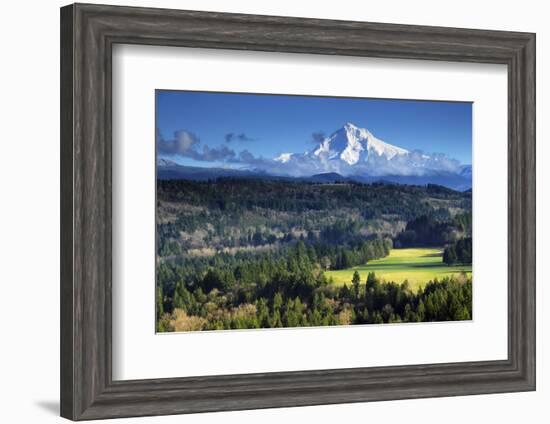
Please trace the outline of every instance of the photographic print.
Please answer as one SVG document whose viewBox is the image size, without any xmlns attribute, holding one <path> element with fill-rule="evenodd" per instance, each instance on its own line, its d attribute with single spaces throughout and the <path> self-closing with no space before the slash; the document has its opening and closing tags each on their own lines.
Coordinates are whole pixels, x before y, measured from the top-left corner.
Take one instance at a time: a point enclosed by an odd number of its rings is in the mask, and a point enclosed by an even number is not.
<svg viewBox="0 0 550 424">
<path fill-rule="evenodd" d="M 472 320 L 472 102 L 461 102 L 164 90 L 156 90 L 156 328 L 158 333 L 215 330 L 257 329 Z"/>
</svg>

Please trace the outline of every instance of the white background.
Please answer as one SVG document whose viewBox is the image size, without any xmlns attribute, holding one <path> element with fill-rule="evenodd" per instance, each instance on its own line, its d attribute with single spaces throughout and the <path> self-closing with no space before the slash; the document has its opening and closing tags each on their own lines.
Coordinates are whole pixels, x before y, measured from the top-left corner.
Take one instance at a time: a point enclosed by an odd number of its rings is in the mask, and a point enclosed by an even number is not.
<svg viewBox="0 0 550 424">
<path fill-rule="evenodd" d="M 58 347 L 59 273 L 58 235 L 59 229 L 59 124 L 58 101 L 59 95 L 58 8 L 63 2 L 53 1 L 10 2 L 3 7 L 2 44 L 3 59 L 0 97 L 2 130 L 0 169 L 3 200 L 0 224 L 0 283 L 2 346 L 0 356 L 1 420 L 7 422 L 61 422 L 57 416 L 59 383 Z M 140 422 L 183 422 L 194 423 L 235 422 L 244 423 L 298 421 L 332 422 L 350 420 L 421 423 L 437 422 L 456 423 L 490 421 L 502 423 L 525 422 L 545 422 L 549 419 L 550 374 L 548 370 L 546 346 L 550 336 L 547 330 L 550 315 L 541 307 L 549 301 L 548 292 L 543 285 L 550 271 L 543 244 L 550 234 L 542 219 L 548 212 L 550 192 L 543 190 L 550 182 L 549 167 L 538 166 L 538 251 L 537 280 L 538 390 L 534 393 L 493 395 L 240 412 L 139 419 Z M 549 149 L 542 144 L 547 132 L 543 121 L 550 98 L 550 92 L 544 79 L 548 72 L 548 15 L 543 2 L 526 0 L 520 3 L 503 1 L 480 2 L 467 0 L 451 3 L 435 1 L 395 1 L 364 3 L 348 0 L 333 2 L 285 1 L 269 2 L 208 0 L 196 1 L 128 1 L 123 4 L 296 16 L 526 31 L 537 32 L 537 129 L 539 165 L 550 160 Z M 139 422 L 135 419 L 121 422 Z"/>
<path fill-rule="evenodd" d="M 134 46 L 116 46 L 113 60 L 113 379 L 130 379 L 322 369 L 507 359 L 507 75 L 505 65 L 471 64 L 308 55 Z M 395 325 L 183 333 L 155 335 L 153 330 L 155 261 L 154 243 L 155 187 L 154 144 L 154 92 L 156 88 L 329 95 L 465 101 L 473 101 L 474 309 L 474 320 L 466 322 Z M 168 352 L 171 358 L 183 359 L 160 361 L 152 359 L 166 356 Z"/>
</svg>

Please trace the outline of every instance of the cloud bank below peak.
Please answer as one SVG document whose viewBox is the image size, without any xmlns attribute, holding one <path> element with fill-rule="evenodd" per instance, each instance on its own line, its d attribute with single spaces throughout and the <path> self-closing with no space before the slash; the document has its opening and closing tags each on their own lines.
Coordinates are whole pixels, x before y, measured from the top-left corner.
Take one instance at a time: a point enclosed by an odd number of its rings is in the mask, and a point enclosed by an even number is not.
<svg viewBox="0 0 550 424">
<path fill-rule="evenodd" d="M 172 138 L 165 139 L 157 128 L 156 142 L 157 148 L 157 155 L 162 158 L 181 159 L 190 159 L 200 162 L 224 162 L 228 164 L 239 164 L 245 166 L 268 166 L 271 160 L 254 156 L 249 150 L 245 149 L 238 152 L 226 145 L 222 145 L 215 147 L 211 147 L 201 142 L 200 138 L 192 132 L 183 129 L 175 132 Z M 241 141 L 254 141 L 244 134 L 237 135 L 230 133 L 225 136 L 226 142 L 230 142 L 227 137 Z"/>
<path fill-rule="evenodd" d="M 170 158 L 175 160 L 187 158 L 199 162 L 215 162 L 230 167 L 283 176 L 301 177 L 334 172 L 344 176 L 376 177 L 393 176 L 426 176 L 438 174 L 450 174 L 471 180 L 471 166 L 462 164 L 457 160 L 440 153 L 427 154 L 419 150 L 408 150 L 395 146 L 377 138 L 367 129 L 358 127 L 351 123 L 346 123 L 343 127 L 335 131 L 328 137 L 320 131 L 312 132 L 312 141 L 316 147 L 308 152 L 285 152 L 274 158 L 266 158 L 255 155 L 247 149 L 238 152 L 224 144 L 217 147 L 211 147 L 201 142 L 198 136 L 191 132 L 184 130 L 176 131 L 172 139 L 164 139 L 157 130 L 157 152 L 159 157 Z M 251 141 L 246 134 L 227 133 L 225 137 L 226 144 L 235 141 Z"/>
</svg>

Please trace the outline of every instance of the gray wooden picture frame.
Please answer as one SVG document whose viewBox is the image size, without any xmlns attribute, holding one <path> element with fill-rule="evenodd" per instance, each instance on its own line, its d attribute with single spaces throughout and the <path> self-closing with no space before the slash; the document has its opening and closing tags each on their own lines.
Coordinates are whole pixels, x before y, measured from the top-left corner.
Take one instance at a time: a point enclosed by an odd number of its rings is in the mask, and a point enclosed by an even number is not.
<svg viewBox="0 0 550 424">
<path fill-rule="evenodd" d="M 75 420 L 296 406 L 535 390 L 535 35 L 531 33 L 509 32 L 218 13 L 76 4 L 61 8 L 61 397 L 61 416 Z M 111 340 L 112 237 L 111 54 L 115 43 L 213 48 L 392 58 L 506 64 L 508 74 L 508 360 L 270 373 L 123 381 L 112 381 Z"/>
</svg>

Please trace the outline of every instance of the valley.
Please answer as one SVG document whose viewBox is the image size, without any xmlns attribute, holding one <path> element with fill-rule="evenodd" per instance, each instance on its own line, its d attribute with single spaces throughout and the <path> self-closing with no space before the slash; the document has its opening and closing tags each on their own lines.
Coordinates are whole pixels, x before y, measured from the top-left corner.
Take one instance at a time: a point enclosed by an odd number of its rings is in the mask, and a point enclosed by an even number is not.
<svg viewBox="0 0 550 424">
<path fill-rule="evenodd" d="M 204 181 L 186 180 L 157 180 L 157 330 L 161 332 L 302 326 L 316 326 L 471 319 L 471 266 L 460 262 L 471 258 L 471 243 L 462 242 L 471 239 L 471 191 L 462 192 L 435 185 L 418 186 L 384 183 L 365 184 L 346 180 L 317 182 L 291 178 L 279 179 L 223 177 Z M 443 262 L 442 249 L 452 251 L 444 256 L 448 263 Z"/>
<path fill-rule="evenodd" d="M 456 265 L 450 266 L 443 263 L 443 248 L 404 248 L 402 249 L 392 249 L 386 257 L 373 260 L 365 264 L 342 270 L 335 270 L 327 271 L 326 276 L 336 285 L 349 285 L 355 271 L 359 273 L 361 279 L 365 279 L 368 273 L 372 272 L 383 281 L 400 283 L 406 281 L 412 290 L 417 290 L 424 287 L 429 281 L 440 280 L 446 277 L 465 278 L 471 277 L 472 265 Z"/>
</svg>

